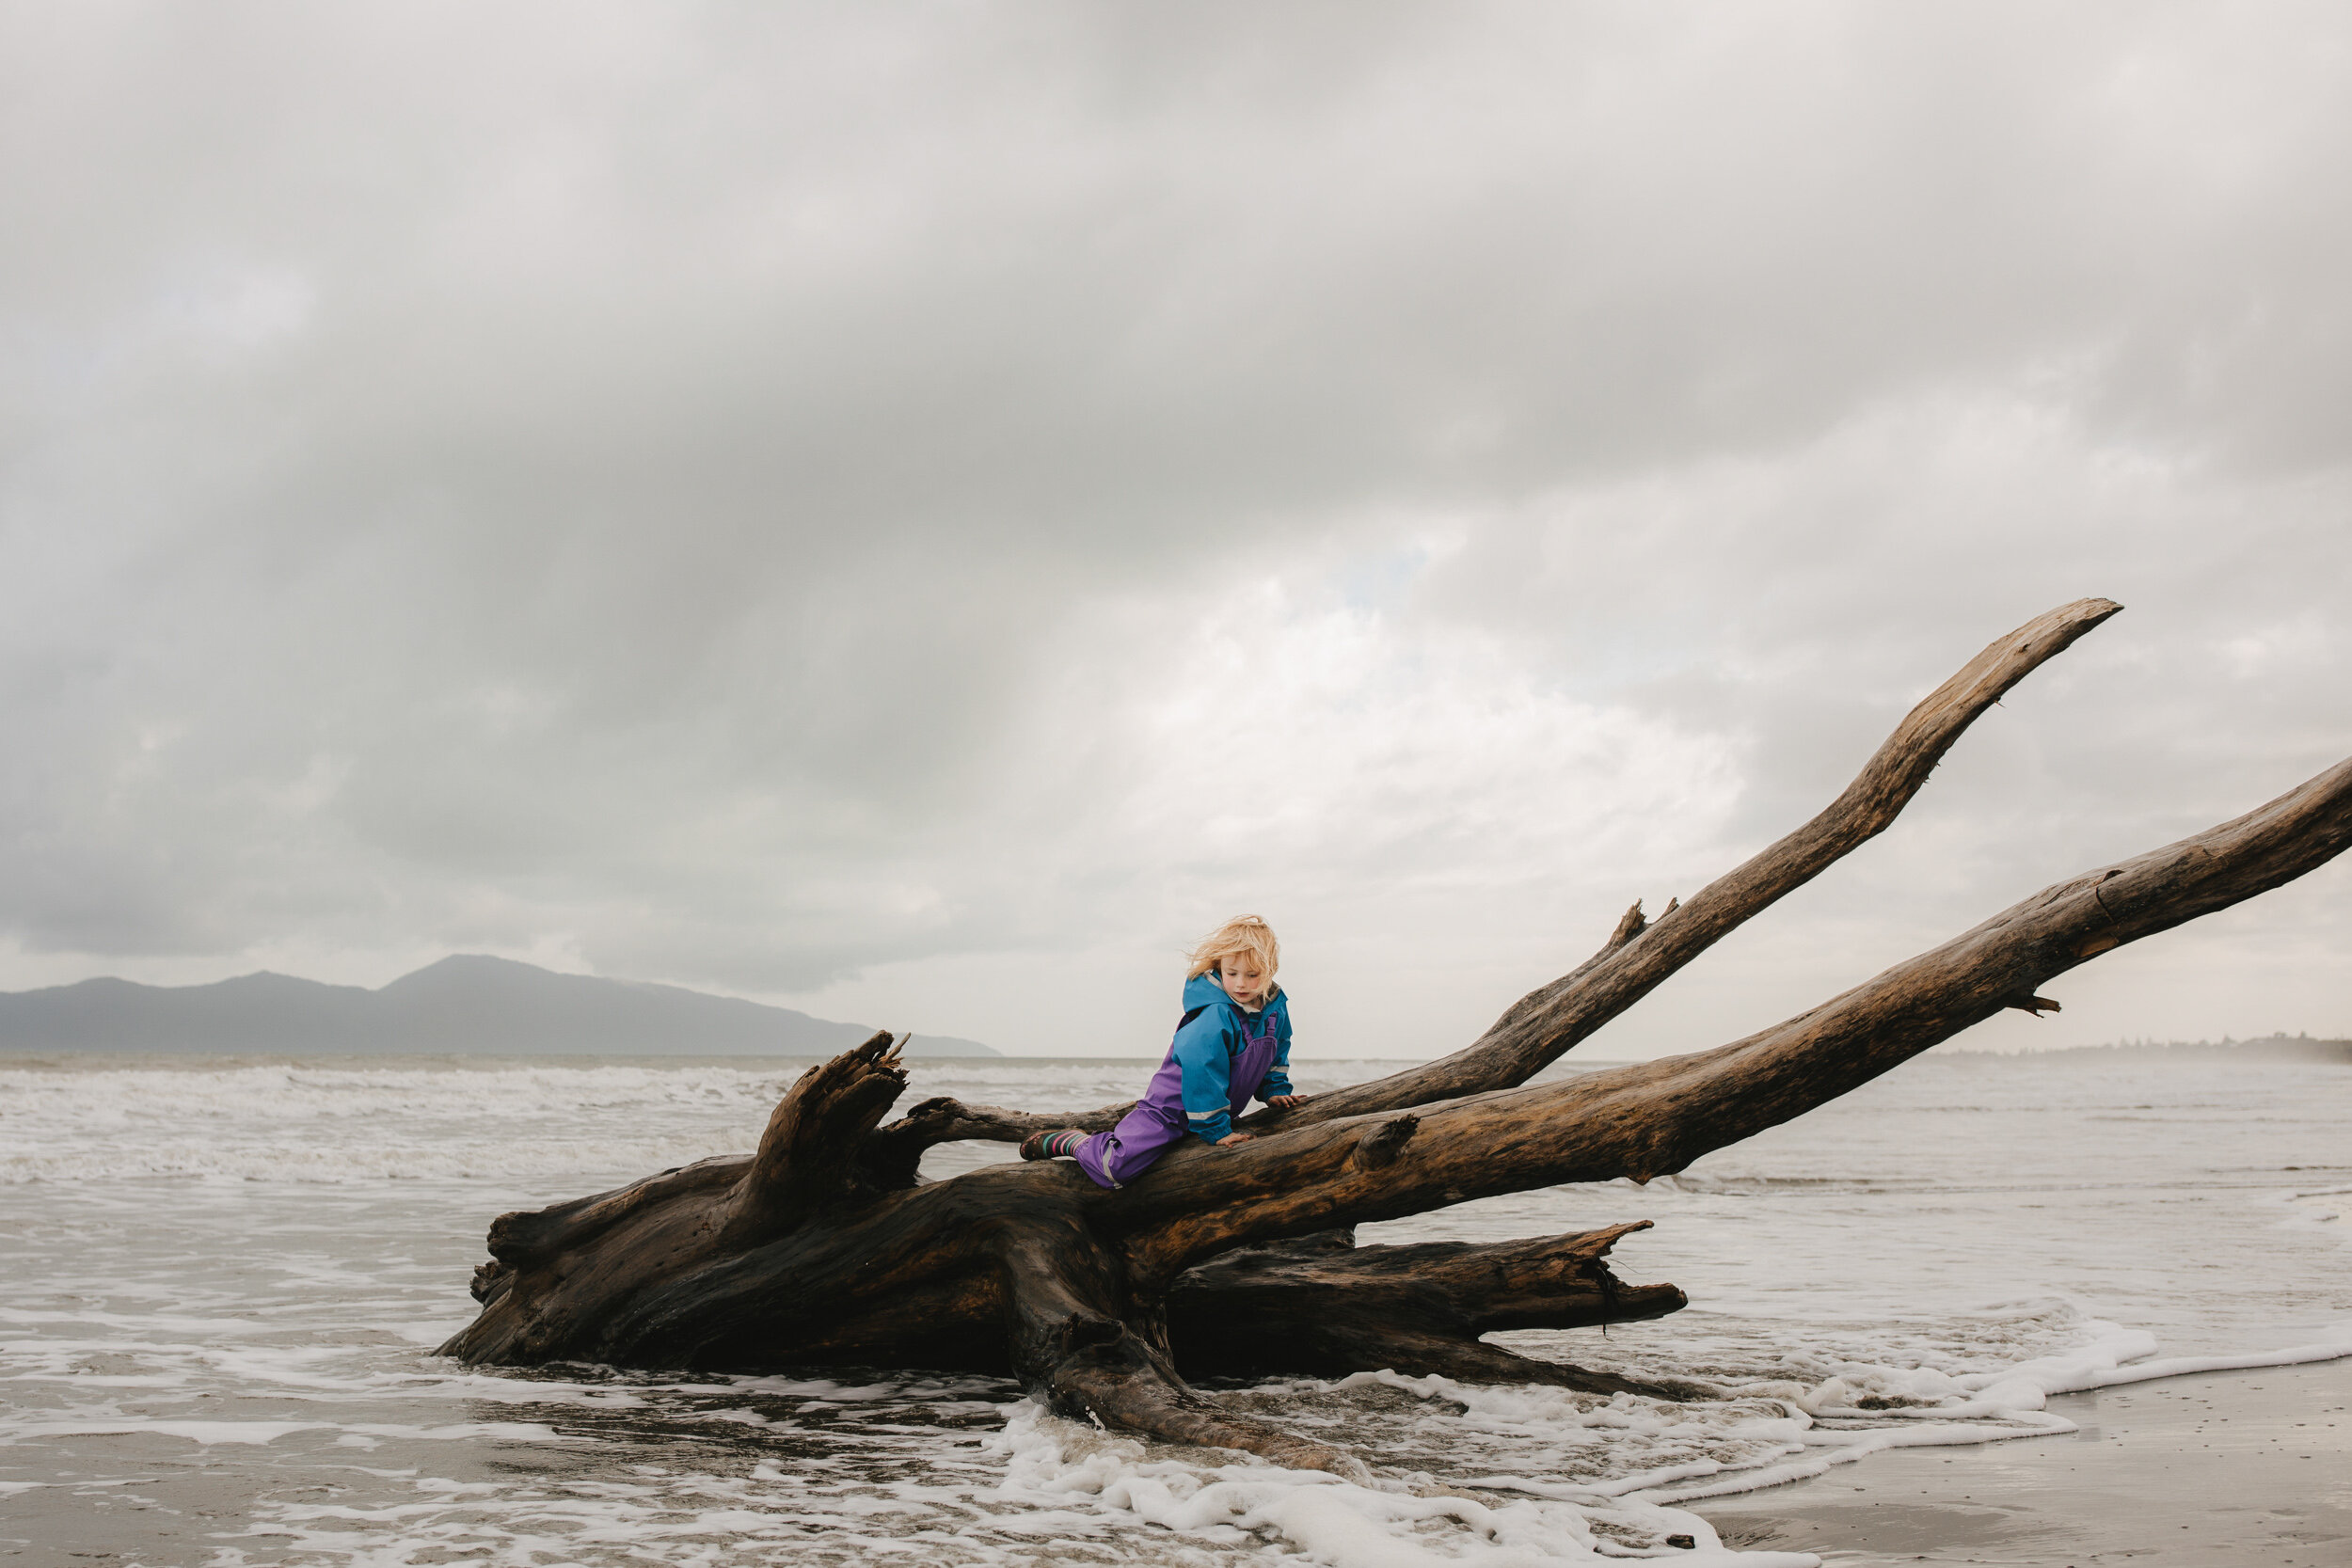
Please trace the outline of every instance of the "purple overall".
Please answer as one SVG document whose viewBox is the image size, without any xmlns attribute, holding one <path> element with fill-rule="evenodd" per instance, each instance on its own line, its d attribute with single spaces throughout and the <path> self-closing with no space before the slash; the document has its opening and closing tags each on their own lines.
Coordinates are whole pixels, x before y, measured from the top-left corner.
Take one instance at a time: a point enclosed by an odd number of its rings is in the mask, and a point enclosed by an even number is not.
<svg viewBox="0 0 2352 1568">
<path fill-rule="evenodd" d="M 1166 1149 L 1188 1133 L 1187 1115 L 1182 1099 L 1182 1071 L 1172 1046 L 1139 1101 L 1111 1131 L 1090 1136 L 1073 1151 L 1078 1164 L 1096 1184 L 1116 1189 L 1144 1172 Z M 1265 1079 L 1279 1046 L 1272 1006 L 1243 1020 L 1244 1046 L 1233 1058 L 1230 1083 L 1231 1114 L 1238 1117 Z"/>
</svg>

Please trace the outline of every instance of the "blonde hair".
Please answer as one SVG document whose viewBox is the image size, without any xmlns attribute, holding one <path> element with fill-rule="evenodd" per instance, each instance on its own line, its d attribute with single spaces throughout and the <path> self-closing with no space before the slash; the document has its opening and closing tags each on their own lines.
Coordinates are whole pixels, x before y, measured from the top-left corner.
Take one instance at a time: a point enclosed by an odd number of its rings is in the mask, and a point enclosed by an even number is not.
<svg viewBox="0 0 2352 1568">
<path fill-rule="evenodd" d="M 1211 973 L 1226 958 L 1243 956 L 1255 959 L 1266 985 L 1263 996 L 1269 998 L 1278 990 L 1273 979 L 1279 967 L 1279 946 L 1274 931 L 1262 917 L 1242 914 L 1225 922 L 1200 941 L 1190 952 L 1187 980 Z"/>
</svg>

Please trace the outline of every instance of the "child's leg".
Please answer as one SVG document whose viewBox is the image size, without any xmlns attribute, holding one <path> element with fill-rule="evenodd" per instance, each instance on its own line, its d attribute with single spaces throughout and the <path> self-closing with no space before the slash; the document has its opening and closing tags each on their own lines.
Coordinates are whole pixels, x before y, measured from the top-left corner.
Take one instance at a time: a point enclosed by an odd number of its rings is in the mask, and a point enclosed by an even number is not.
<svg viewBox="0 0 2352 1568">
<path fill-rule="evenodd" d="M 1063 1129 L 1055 1131 L 1032 1133 L 1020 1144 L 1019 1152 L 1024 1161 L 1041 1161 L 1072 1156 L 1088 1136 L 1083 1131 L 1075 1129 Z"/>
<path fill-rule="evenodd" d="M 1073 1151 L 1080 1167 L 1098 1186 L 1120 1187 L 1149 1168 L 1168 1147 L 1185 1135 L 1187 1129 L 1181 1120 L 1173 1120 L 1146 1102 L 1138 1102 L 1112 1131 L 1089 1137 Z"/>
</svg>

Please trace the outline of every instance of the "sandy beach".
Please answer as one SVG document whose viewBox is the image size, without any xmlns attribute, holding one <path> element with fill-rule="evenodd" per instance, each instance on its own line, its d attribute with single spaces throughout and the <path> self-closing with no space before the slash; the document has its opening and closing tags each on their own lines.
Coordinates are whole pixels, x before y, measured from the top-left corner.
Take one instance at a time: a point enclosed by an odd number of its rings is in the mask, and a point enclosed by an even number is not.
<svg viewBox="0 0 2352 1568">
<path fill-rule="evenodd" d="M 1667 1180 L 1487 1198 L 1374 1228 L 1372 1243 L 1504 1239 L 1629 1218 L 1656 1227 L 1628 1239 L 1626 1277 L 1674 1281 L 1698 1298 L 1685 1312 L 1602 1334 L 1531 1332 L 1528 1348 L 1634 1375 L 1698 1375 L 1749 1391 L 1700 1402 L 1598 1402 L 1547 1388 L 1352 1381 L 1232 1396 L 1334 1433 L 1391 1478 L 1425 1474 L 1443 1497 L 1327 1485 L 1046 1422 L 1003 1379 L 472 1370 L 434 1354 L 473 1307 L 466 1283 L 485 1218 L 752 1143 L 795 1063 L 535 1059 L 0 1063 L 0 1563 L 110 1560 L 148 1568 L 423 1568 L 460 1560 L 587 1568 L 926 1562 L 1014 1568 L 1056 1559 L 1136 1568 L 1240 1568 L 1274 1550 L 1335 1568 L 1388 1568 L 1427 1550 L 1464 1566 L 1579 1560 L 1689 1532 L 1694 1509 L 1736 1548 L 1818 1553 L 1837 1564 L 2352 1563 L 2352 1359 L 2115 1384 L 2048 1405 L 2082 1433 L 2008 1440 L 2054 1390 L 2203 1359 L 2260 1359 L 2346 1341 L 2343 1170 L 2314 1169 L 2340 1145 L 2352 1078 L 2328 1066 L 1931 1056 Z M 921 1067 L 915 1094 L 1028 1104 L 1102 1104 L 1130 1086 L 1133 1064 L 940 1060 Z M 1826 1465 L 1809 1481 L 1721 1498 L 1698 1491 Z M 1865 1401 L 1925 1401 L 1936 1411 L 1881 1419 Z M 1781 1402 L 1808 1399 L 1823 1412 L 1804 1431 Z M 1885 1439 L 1942 1436 L 1958 1446 L 1882 1449 Z M 1313 1085 L 1374 1075 L 1381 1064 L 1349 1064 Z"/>
<path fill-rule="evenodd" d="M 2023 1565 L 2056 1568 L 2130 1563 L 2135 1568 L 2338 1568 L 2352 1560 L 2352 1358 L 2299 1367 L 2189 1376 L 2056 1398 L 2049 1406 L 2082 1428 L 2070 1436 L 1978 1446 L 1884 1452 L 1805 1482 L 1693 1505 L 1733 1547 L 1809 1550 L 1832 1564 Z"/>
</svg>

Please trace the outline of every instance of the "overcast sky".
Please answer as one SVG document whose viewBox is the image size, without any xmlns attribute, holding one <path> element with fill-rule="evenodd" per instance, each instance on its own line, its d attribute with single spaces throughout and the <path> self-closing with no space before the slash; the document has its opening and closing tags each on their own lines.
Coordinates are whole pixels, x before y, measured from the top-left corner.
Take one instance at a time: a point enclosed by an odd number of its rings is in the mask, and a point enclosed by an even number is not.
<svg viewBox="0 0 2352 1568">
<path fill-rule="evenodd" d="M 0 990 L 111 974 L 181 984 L 265 968 L 372 986 L 455 950 L 692 986 L 1031 1053 L 1156 1053 L 1192 938 L 1242 910 L 1276 923 L 1305 1053 L 1425 1056 L 1464 1044 L 1510 999 L 1589 953 L 1629 900 L 1684 895 L 1819 809 L 1915 701 L 1999 632 L 2086 594 L 2128 607 L 1979 723 L 1897 828 L 1723 946 L 1585 1050 L 1620 1058 L 1713 1045 L 1800 1009 L 2063 877 L 2247 811 L 2352 751 L 2352 14 L 2340 5 L 580 5 L 6 6 L 0 34 Z M 1998 1048 L 2352 1027 L 2352 864 L 2059 979 L 2060 1017 L 2003 1016 L 1966 1040 Z"/>
</svg>

